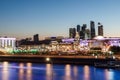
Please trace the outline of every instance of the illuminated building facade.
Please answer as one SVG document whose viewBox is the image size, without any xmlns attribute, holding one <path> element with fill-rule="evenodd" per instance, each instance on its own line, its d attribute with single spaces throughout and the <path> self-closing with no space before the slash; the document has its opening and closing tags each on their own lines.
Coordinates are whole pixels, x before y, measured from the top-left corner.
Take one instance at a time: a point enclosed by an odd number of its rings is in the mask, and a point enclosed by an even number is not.
<svg viewBox="0 0 120 80">
<path fill-rule="evenodd" d="M 81 39 L 77 40 L 79 37 L 76 36 L 76 38 L 65 38 L 61 39 L 61 41 L 60 42 L 56 40 L 49 41 L 49 43 L 45 43 L 45 41 L 43 41 L 38 44 L 39 43 L 35 44 L 25 44 L 27 45 L 23 44 L 21 46 L 21 50 L 29 51 L 34 50 L 34 51 L 37 50 L 37 52 L 41 53 L 43 52 L 47 52 L 51 54 L 57 54 L 61 53 L 68 54 L 76 54 L 78 52 L 84 52 L 82 53 L 86 52 L 85 53 L 93 51 L 108 52 L 110 47 L 113 46 L 120 46 L 120 38 L 111 38 L 111 37 L 109 38 L 101 36 L 98 36 L 91 40 L 92 39 L 84 39 L 86 40 Z"/>
<path fill-rule="evenodd" d="M 9 49 L 14 50 L 16 47 L 16 38 L 5 38 L 1 37 L 0 40 L 0 49 Z"/>
</svg>

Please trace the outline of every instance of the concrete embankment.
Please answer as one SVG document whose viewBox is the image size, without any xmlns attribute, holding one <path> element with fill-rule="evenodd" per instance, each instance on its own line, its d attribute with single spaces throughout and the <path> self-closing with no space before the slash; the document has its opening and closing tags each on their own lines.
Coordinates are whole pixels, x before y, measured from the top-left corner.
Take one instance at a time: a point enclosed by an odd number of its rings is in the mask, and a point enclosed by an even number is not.
<svg viewBox="0 0 120 80">
<path fill-rule="evenodd" d="M 55 63 L 64 64 L 83 64 L 92 65 L 96 62 L 105 62 L 109 60 L 107 59 L 106 59 L 103 57 L 97 57 L 97 58 L 94 56 L 77 56 L 79 55 L 73 56 L 61 56 L 57 55 L 53 56 L 49 55 L 0 55 L 0 62 L 4 61 L 15 62 L 30 62 L 45 63 L 50 63 L 57 64 Z M 46 57 L 47 58 L 51 59 L 48 61 L 46 61 Z"/>
</svg>

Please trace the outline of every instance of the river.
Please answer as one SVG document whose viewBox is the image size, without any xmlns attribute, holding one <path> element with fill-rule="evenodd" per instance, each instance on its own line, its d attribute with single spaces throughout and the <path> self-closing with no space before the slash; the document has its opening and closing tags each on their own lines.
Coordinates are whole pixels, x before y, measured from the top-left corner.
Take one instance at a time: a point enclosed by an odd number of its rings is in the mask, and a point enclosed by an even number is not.
<svg viewBox="0 0 120 80">
<path fill-rule="evenodd" d="M 27 62 L 29 63 L 23 63 L 9 62 L 3 61 L 5 62 L 0 62 L 0 80 L 120 80 L 120 69 L 110 69 L 98 68 L 93 67 L 95 66 L 83 65 L 66 64 L 45 64 L 37 63 L 33 63 Z"/>
</svg>

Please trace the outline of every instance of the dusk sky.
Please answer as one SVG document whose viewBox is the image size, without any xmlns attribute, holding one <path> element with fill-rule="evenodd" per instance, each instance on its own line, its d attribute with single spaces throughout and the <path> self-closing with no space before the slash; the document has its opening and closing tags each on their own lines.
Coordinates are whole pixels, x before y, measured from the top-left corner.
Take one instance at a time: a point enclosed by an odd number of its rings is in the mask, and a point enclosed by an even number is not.
<svg viewBox="0 0 120 80">
<path fill-rule="evenodd" d="M 104 27 L 104 36 L 109 37 L 120 37 L 120 0 L 0 0 L 0 36 L 16 37 L 18 39 L 29 37 L 31 37 L 35 34 L 39 34 L 40 39 L 43 39 L 44 37 L 53 36 L 61 36 L 68 37 L 69 35 L 69 28 L 74 27 L 79 24 L 80 25 L 87 24 L 87 28 L 90 28 L 90 22 L 91 20 L 95 22 L 96 30 L 97 32 L 97 23 L 100 22 L 101 22 Z"/>
</svg>

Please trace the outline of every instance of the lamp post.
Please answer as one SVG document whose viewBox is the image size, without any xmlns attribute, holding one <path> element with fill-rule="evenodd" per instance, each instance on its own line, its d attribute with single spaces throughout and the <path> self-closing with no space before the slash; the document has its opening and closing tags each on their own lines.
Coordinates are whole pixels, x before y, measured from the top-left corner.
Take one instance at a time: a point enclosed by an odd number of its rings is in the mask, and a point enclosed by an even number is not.
<svg viewBox="0 0 120 80">
<path fill-rule="evenodd" d="M 52 61 L 48 56 L 46 59 L 47 63 L 48 61 L 51 65 L 51 72 L 52 70 L 51 76 L 52 79 L 50 80 L 53 80 L 53 69 L 52 69 L 53 65 Z"/>
<path fill-rule="evenodd" d="M 50 60 L 50 58 L 47 57 L 46 60 L 48 63 Z"/>
</svg>

